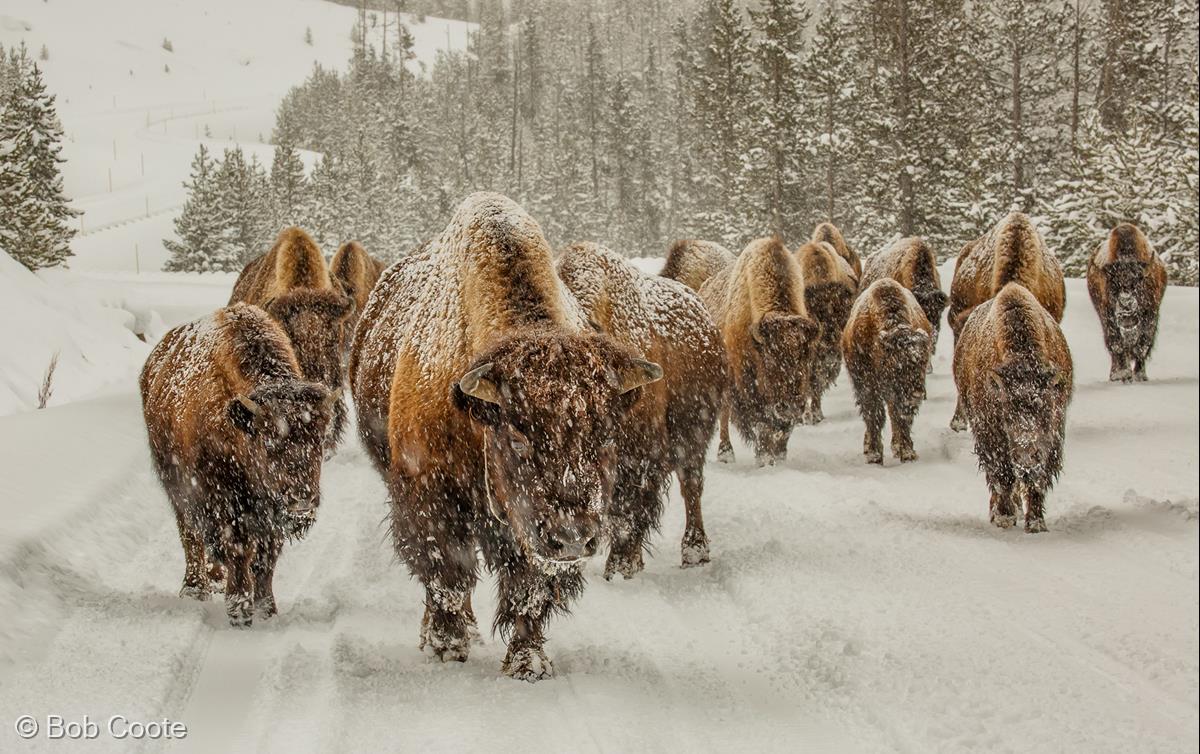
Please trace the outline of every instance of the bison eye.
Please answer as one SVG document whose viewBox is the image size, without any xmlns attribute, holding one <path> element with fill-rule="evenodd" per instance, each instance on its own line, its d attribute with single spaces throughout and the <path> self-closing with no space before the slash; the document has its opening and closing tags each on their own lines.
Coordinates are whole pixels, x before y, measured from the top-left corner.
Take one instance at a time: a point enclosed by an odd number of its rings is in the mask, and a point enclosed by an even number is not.
<svg viewBox="0 0 1200 754">
<path fill-rule="evenodd" d="M 528 457 L 532 451 L 532 445 L 527 437 L 522 433 L 514 429 L 511 432 L 508 440 L 510 447 L 514 453 L 523 458 Z"/>
</svg>

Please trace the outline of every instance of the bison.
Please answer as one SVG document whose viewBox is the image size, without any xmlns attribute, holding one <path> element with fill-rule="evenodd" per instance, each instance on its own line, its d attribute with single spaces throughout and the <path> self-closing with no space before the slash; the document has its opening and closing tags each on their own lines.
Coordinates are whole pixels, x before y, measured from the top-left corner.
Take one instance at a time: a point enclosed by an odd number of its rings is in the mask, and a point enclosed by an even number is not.
<svg viewBox="0 0 1200 754">
<path fill-rule="evenodd" d="M 291 341 L 303 373 L 307 379 L 322 383 L 333 391 L 343 385 L 342 352 L 348 320 L 354 309 L 354 300 L 343 294 L 333 282 L 320 249 L 309 235 L 299 228 L 291 227 L 282 231 L 273 247 L 267 253 L 246 264 L 235 284 L 229 303 L 245 302 L 259 306 L 281 324 Z M 326 446 L 328 451 L 336 447 L 344 429 L 346 409 L 343 401 L 338 401 Z"/>
<path fill-rule="evenodd" d="M 499 600 L 494 626 L 509 642 L 502 670 L 513 678 L 535 681 L 554 674 L 544 649 L 546 621 L 583 592 L 582 563 L 597 551 L 603 523 L 617 481 L 622 430 L 640 397 L 640 387 L 662 378 L 662 369 L 606 335 L 594 332 L 554 271 L 550 248 L 538 224 L 506 196 L 476 192 L 463 201 L 438 239 L 389 267 L 372 292 L 352 343 L 349 374 L 362 441 L 389 488 L 391 531 L 398 556 L 425 587 L 425 611 L 419 643 L 443 661 L 466 661 L 474 622 L 469 597 L 477 578 L 477 550 L 498 579 Z"/>
<path fill-rule="evenodd" d="M 621 428 L 616 479 L 608 520 L 612 543 L 605 571 L 606 579 L 618 572 L 628 579 L 643 569 L 642 552 L 647 531 L 658 526 L 670 473 L 677 474 L 686 509 L 686 524 L 681 547 L 684 568 L 709 562 L 709 544 L 703 525 L 701 506 L 706 451 L 714 433 L 725 388 L 727 366 L 719 332 L 697 295 L 675 280 L 646 275 L 608 249 L 589 243 L 571 245 L 557 260 L 558 273 L 595 328 L 663 367 L 664 379 L 646 386 Z"/>
<path fill-rule="evenodd" d="M 857 281 L 863 275 L 863 267 L 859 256 L 847 243 L 839 228 L 831 222 L 822 222 L 816 226 L 810 241 L 828 243 L 853 271 L 853 275 Z"/>
<path fill-rule="evenodd" d="M 1009 213 L 985 235 L 967 244 L 958 255 L 951 287 L 948 318 L 956 343 L 967 318 L 975 307 L 992 298 L 1008 283 L 1017 282 L 1032 293 L 1039 303 L 1057 322 L 1061 322 L 1065 306 L 1065 286 L 1061 265 L 1048 248 L 1028 217 L 1020 213 Z M 969 426 L 960 401 L 951 422 L 951 428 L 958 432 Z"/>
<path fill-rule="evenodd" d="M 929 360 L 934 330 L 914 294 L 896 280 L 886 277 L 875 280 L 855 301 L 841 343 L 857 404 L 866 426 L 863 452 L 868 463 L 883 464 L 882 430 L 885 420 L 890 418 L 892 429 L 891 453 L 903 463 L 918 460 L 911 437 L 912 423 L 925 397 L 925 367 Z"/>
<path fill-rule="evenodd" d="M 348 319 L 344 328 L 344 349 L 347 353 L 359 313 L 364 309 L 371 290 L 387 265 L 370 255 L 358 241 L 351 241 L 342 245 L 334 255 L 329 265 L 332 282 L 355 302 L 355 311 Z"/>
<path fill-rule="evenodd" d="M 948 297 L 942 288 L 935 254 L 923 238 L 909 237 L 900 239 L 868 258 L 859 285 L 859 292 L 864 291 L 880 279 L 891 278 L 911 292 L 916 299 L 931 327 L 931 347 L 935 351 L 940 329 L 942 314 L 947 305 Z"/>
<path fill-rule="evenodd" d="M 155 469 L 174 510 L 186 563 L 181 595 L 206 600 L 210 592 L 210 577 L 224 573 L 226 610 L 232 626 L 250 627 L 254 613 L 267 618 L 277 611 L 271 583 L 282 545 L 289 536 L 301 536 L 312 522 L 318 505 L 322 444 L 338 396 L 322 384 L 305 380 L 287 334 L 259 307 L 238 303 L 168 332 L 151 353 L 139 378 L 144 414 Z"/>
<path fill-rule="evenodd" d="M 1087 284 L 1089 294 L 1101 322 L 1105 345 L 1111 356 L 1110 381 L 1146 381 L 1146 362 L 1155 343 L 1160 307 L 1167 281 L 1166 267 L 1139 228 L 1129 223 L 1122 223 L 1113 230 L 1088 261 Z"/>
<path fill-rule="evenodd" d="M 720 441 L 718 458 L 725 463 L 735 460 L 728 432 L 731 419 L 744 439 L 754 447 L 759 466 L 771 465 L 785 458 L 789 434 L 802 416 L 807 403 L 808 365 L 820 327 L 807 313 L 802 272 L 798 262 L 778 238 L 765 238 L 752 241 L 731 265 L 707 280 L 699 293 L 722 334 L 729 364 L 730 388 L 720 416 Z"/>
<path fill-rule="evenodd" d="M 804 424 L 816 424 L 824 419 L 821 403 L 822 395 L 836 380 L 841 368 L 841 338 L 857 289 L 857 279 L 850 267 L 828 242 L 808 242 L 794 252 L 802 272 L 805 303 L 808 314 L 820 325 L 820 334 L 813 344 L 808 372 L 805 409 L 801 419 Z"/>
<path fill-rule="evenodd" d="M 711 277 L 732 265 L 736 258 L 734 254 L 723 246 L 717 243 L 699 240 L 678 240 L 673 243 L 668 252 L 667 259 L 659 276 L 675 280 L 696 291 Z"/>
<path fill-rule="evenodd" d="M 955 348 L 953 369 L 961 406 L 974 432 L 975 450 L 991 491 L 990 520 L 1003 529 L 1015 525 L 1017 510 L 1024 503 L 1026 532 L 1045 532 L 1044 497 L 1058 476 L 1062 465 L 1066 410 L 1073 390 L 1073 368 L 1070 350 L 1055 317 L 1041 305 L 1035 295 L 1019 283 L 1010 282 L 992 299 L 976 307 L 963 323 Z"/>
</svg>

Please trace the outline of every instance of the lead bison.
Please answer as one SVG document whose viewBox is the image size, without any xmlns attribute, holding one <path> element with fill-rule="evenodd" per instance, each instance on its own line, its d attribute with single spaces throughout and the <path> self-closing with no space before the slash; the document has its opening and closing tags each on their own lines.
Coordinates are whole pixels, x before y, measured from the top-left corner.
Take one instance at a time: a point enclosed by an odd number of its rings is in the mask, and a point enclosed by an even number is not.
<svg viewBox="0 0 1200 754">
<path fill-rule="evenodd" d="M 334 285 L 320 249 L 309 235 L 298 227 L 282 230 L 271 250 L 246 265 L 235 284 L 229 303 L 243 302 L 260 306 L 283 327 L 291 342 L 303 373 L 307 379 L 322 383 L 333 391 L 343 386 L 342 351 L 347 321 L 354 309 L 354 302 Z M 328 451 L 335 448 L 344 430 L 346 411 L 344 402 L 338 401 L 326 446 Z"/>
<path fill-rule="evenodd" d="M 868 257 L 859 286 L 859 292 L 865 291 L 878 280 L 888 278 L 893 279 L 914 295 L 931 328 L 932 348 L 936 349 L 942 316 L 948 301 L 948 296 L 943 292 L 935 254 L 924 239 L 919 237 L 900 238 L 886 248 Z"/>
<path fill-rule="evenodd" d="M 859 409 L 866 426 L 863 451 L 868 463 L 883 464 L 882 430 L 885 420 L 890 417 L 892 429 L 891 453 L 903 463 L 917 459 L 911 436 L 912 422 L 926 394 L 925 369 L 932 346 L 933 329 L 914 295 L 897 281 L 890 278 L 880 278 L 867 288 L 854 303 L 841 343 Z"/>
<path fill-rule="evenodd" d="M 736 258 L 734 254 L 722 245 L 713 242 L 691 239 L 675 241 L 670 248 L 660 276 L 675 280 L 696 291 L 711 277 L 733 264 Z"/>
<path fill-rule="evenodd" d="M 1051 253 L 1028 217 L 1020 213 L 1011 213 L 995 225 L 987 234 L 965 246 L 958 256 L 951 288 L 948 319 L 956 341 L 967 318 L 975 308 L 993 297 L 1010 282 L 1020 283 L 1058 323 L 1062 321 L 1065 305 L 1065 286 L 1061 266 L 1055 256 Z M 957 431 L 965 430 L 968 425 L 960 400 L 951 423 L 951 428 Z"/>
<path fill-rule="evenodd" d="M 174 510 L 186 563 L 181 595 L 203 600 L 210 594 L 210 576 L 226 575 L 226 609 L 232 626 L 250 626 L 254 612 L 265 618 L 277 612 L 271 582 L 284 539 L 304 533 L 313 520 L 318 503 L 323 440 L 337 397 L 324 386 L 304 379 L 286 333 L 259 308 L 239 303 L 168 332 L 150 354 L 139 380 L 153 463 Z"/>
<path fill-rule="evenodd" d="M 1130 223 L 1122 223 L 1113 230 L 1088 261 L 1087 284 L 1089 294 L 1101 322 L 1105 345 L 1111 356 L 1110 381 L 1146 381 L 1146 362 L 1155 344 L 1160 308 L 1167 281 L 1165 266 L 1140 229 Z"/>
<path fill-rule="evenodd" d="M 824 393 L 836 380 L 842 365 L 841 336 L 857 291 L 857 278 L 850 267 L 828 242 L 808 242 L 795 251 L 802 275 L 805 304 L 809 316 L 820 325 L 820 334 L 813 344 L 807 372 L 806 403 L 801 419 L 804 424 L 816 424 L 823 421 L 822 398 Z"/>
<path fill-rule="evenodd" d="M 785 458 L 788 439 L 794 426 L 800 421 L 806 406 L 809 361 L 820 327 L 809 315 L 805 303 L 802 272 L 793 254 L 775 237 L 753 240 L 738 256 L 735 263 L 706 281 L 699 293 L 721 332 L 729 363 L 730 391 L 720 418 L 719 459 L 727 463 L 735 460 L 728 430 L 731 419 L 744 439 L 754 447 L 758 466 L 772 465 Z"/>
<path fill-rule="evenodd" d="M 477 550 L 498 578 L 499 602 L 494 625 L 509 642 L 502 670 L 511 677 L 534 681 L 554 674 L 544 650 L 544 626 L 554 612 L 564 612 L 583 589 L 582 562 L 597 551 L 603 522 L 617 479 L 621 431 L 640 395 L 639 388 L 660 378 L 663 370 L 605 335 L 593 332 L 554 272 L 551 252 L 537 223 L 505 196 L 479 192 L 464 200 L 439 238 L 389 268 L 372 293 L 352 344 L 349 372 L 363 443 L 389 488 L 392 531 L 397 554 L 425 587 L 425 612 L 419 642 L 442 660 L 466 661 L 474 622 L 469 598 L 477 577 Z"/>
<path fill-rule="evenodd" d="M 665 378 L 645 387 L 620 430 L 617 476 L 609 516 L 612 544 L 605 570 L 606 579 L 618 572 L 629 579 L 642 569 L 645 533 L 659 525 L 666 486 L 672 473 L 677 474 L 686 509 L 686 524 L 681 547 L 684 568 L 709 562 L 709 542 L 704 529 L 701 508 L 706 450 L 713 436 L 725 388 L 727 366 L 719 332 L 696 294 L 675 281 L 644 274 L 608 249 L 589 243 L 570 246 L 557 260 L 558 274 L 579 302 L 593 326 L 662 367 Z"/>
<path fill-rule="evenodd" d="M 1031 532 L 1045 532 L 1044 497 L 1058 476 L 1062 465 L 1066 410 L 1073 390 L 1073 365 L 1067 343 L 1054 317 L 1042 307 L 1034 295 L 1019 283 L 1008 283 L 994 298 L 975 308 L 962 326 L 954 354 L 954 375 L 963 409 L 973 429 L 976 453 L 991 491 L 990 520 L 1002 529 L 1014 525 L 1019 507 L 1025 506 L 1025 530 Z"/>
</svg>

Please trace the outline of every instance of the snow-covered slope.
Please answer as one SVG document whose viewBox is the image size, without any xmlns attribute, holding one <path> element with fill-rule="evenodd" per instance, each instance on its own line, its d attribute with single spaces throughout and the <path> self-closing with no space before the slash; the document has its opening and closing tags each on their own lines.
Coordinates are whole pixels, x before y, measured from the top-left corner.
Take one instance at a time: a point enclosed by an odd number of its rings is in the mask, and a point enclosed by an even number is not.
<svg viewBox="0 0 1200 754">
<path fill-rule="evenodd" d="M 142 321 L 123 307 L 107 305 L 88 291 L 72 291 L 69 287 L 78 278 L 67 271 L 45 271 L 40 276 L 33 274 L 0 248 L 0 416 L 36 407 L 39 392 L 51 361 L 55 362 L 48 405 L 59 405 L 92 393 L 106 384 L 121 382 L 127 387 L 131 375 L 137 373 L 150 348 L 135 336 L 135 332 L 144 333 L 161 329 L 161 324 L 148 313 Z"/>
<path fill-rule="evenodd" d="M 321 517 L 306 541 L 285 551 L 276 582 L 282 614 L 246 633 L 229 630 L 220 606 L 176 599 L 183 563 L 172 516 L 151 470 L 133 385 L 120 394 L 0 420 L 0 517 L 0 719 L 49 714 L 181 719 L 191 731 L 183 747 L 196 751 L 910 751 L 1196 751 L 1198 715 L 1198 306 L 1196 289 L 1169 288 L 1149 384 L 1110 384 L 1098 324 L 1081 281 L 1068 281 L 1067 333 L 1078 370 L 1063 476 L 1048 500 L 1048 534 L 996 530 L 986 522 L 987 495 L 967 436 L 947 430 L 954 403 L 946 333 L 914 432 L 919 462 L 874 468 L 861 461 L 862 430 L 844 374 L 826 402 L 827 422 L 795 431 L 785 465 L 756 469 L 743 445 L 737 465 L 708 464 L 704 510 L 714 561 L 700 570 L 677 568 L 683 509 L 675 491 L 646 572 L 631 582 L 604 582 L 601 561 L 589 564 L 590 583 L 573 616 L 553 622 L 548 647 L 560 677 L 531 687 L 500 675 L 503 642 L 487 636 L 465 665 L 439 665 L 416 650 L 422 591 L 392 556 L 383 525 L 385 488 L 352 438 L 326 467 Z M 475 592 L 475 606 L 483 626 L 494 609 L 494 589 L 485 582 Z M 27 743 L 4 738 L 3 750 L 58 750 L 43 738 Z M 101 739 L 96 751 L 126 748 Z"/>
<path fill-rule="evenodd" d="M 316 61 L 326 67 L 343 67 L 351 51 L 350 32 L 357 10 L 321 0 L 119 0 L 6 0 L 0 8 L 0 40 L 7 48 L 24 40 L 35 58 L 44 44 L 50 59 L 41 62 L 49 90 L 58 96 L 59 113 L 66 135 L 64 175 L 66 191 L 83 214 L 83 233 L 71 245 L 77 256 L 70 263 L 75 270 L 158 271 L 167 257 L 160 241 L 173 234 L 171 222 L 182 203 L 190 161 L 201 140 L 219 152 L 236 143 L 269 165 L 275 108 L 289 88 L 303 81 Z M 440 49 L 465 47 L 468 24 L 430 17 L 422 24 L 409 17 L 418 65 L 432 61 Z M 306 28 L 312 30 L 313 45 L 304 42 Z M 381 22 L 372 33 L 382 33 Z"/>
</svg>

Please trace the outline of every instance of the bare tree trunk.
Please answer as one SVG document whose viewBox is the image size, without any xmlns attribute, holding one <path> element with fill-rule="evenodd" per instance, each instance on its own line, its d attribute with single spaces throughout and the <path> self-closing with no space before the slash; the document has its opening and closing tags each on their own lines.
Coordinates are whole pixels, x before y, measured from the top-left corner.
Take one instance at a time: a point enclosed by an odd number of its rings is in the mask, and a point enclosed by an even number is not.
<svg viewBox="0 0 1200 754">
<path fill-rule="evenodd" d="M 1024 211 L 1029 211 L 1022 196 L 1025 186 L 1023 153 L 1024 149 L 1023 124 L 1022 57 L 1022 40 L 1010 39 L 1012 50 L 1011 66 L 1012 84 L 1012 121 L 1014 154 L 1013 159 L 1013 187 L 1014 197 L 1021 197 L 1021 206 Z M 1023 16 L 1023 6 L 1018 11 Z M 1014 19 L 1014 24 L 1019 22 Z"/>
<path fill-rule="evenodd" d="M 1082 21 L 1081 0 L 1075 0 L 1074 10 L 1075 22 L 1072 50 L 1072 78 L 1071 135 L 1071 143 L 1073 155 L 1078 153 L 1078 136 L 1080 113 L 1081 71 Z"/>
<path fill-rule="evenodd" d="M 898 0 L 899 15 L 897 22 L 898 48 L 900 75 L 900 84 L 899 99 L 901 127 L 902 131 L 909 128 L 910 112 L 910 81 L 909 27 L 908 0 Z M 899 177 L 901 198 L 900 217 L 900 233 L 905 236 L 915 235 L 915 213 L 914 209 L 915 197 L 912 175 L 909 169 L 912 155 L 907 153 L 907 147 L 904 156 L 904 164 Z"/>
<path fill-rule="evenodd" d="M 826 132 L 829 142 L 829 149 L 826 170 L 826 218 L 828 222 L 834 222 L 834 215 L 835 197 L 834 193 L 835 155 L 836 150 L 833 140 L 834 118 L 834 87 L 830 86 L 827 93 Z"/>
</svg>

